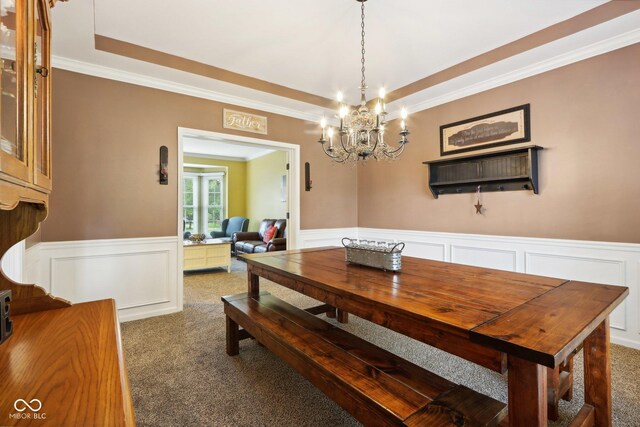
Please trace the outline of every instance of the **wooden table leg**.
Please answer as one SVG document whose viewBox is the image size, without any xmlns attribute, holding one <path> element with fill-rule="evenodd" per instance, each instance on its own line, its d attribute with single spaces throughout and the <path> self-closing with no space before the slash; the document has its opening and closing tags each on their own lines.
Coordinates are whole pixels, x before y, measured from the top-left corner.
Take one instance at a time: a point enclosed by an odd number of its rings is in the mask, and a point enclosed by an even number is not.
<svg viewBox="0 0 640 427">
<path fill-rule="evenodd" d="M 549 420 L 557 421 L 559 417 L 559 401 L 562 399 L 567 401 L 571 401 L 573 397 L 573 366 L 574 352 L 567 359 L 554 369 L 552 368 L 547 368 L 547 379 L 548 407 L 548 416 Z"/>
<path fill-rule="evenodd" d="M 594 406 L 595 427 L 608 427 L 612 425 L 611 369 L 610 352 L 610 337 L 609 318 L 607 318 L 584 340 L 584 373 L 585 403 Z"/>
<path fill-rule="evenodd" d="M 326 312 L 326 316 L 329 318 L 336 318 L 336 314 L 337 310 L 335 307 L 333 309 Z"/>
<path fill-rule="evenodd" d="M 226 319 L 226 351 L 229 356 L 234 356 L 239 354 L 239 325 L 229 317 L 225 315 Z"/>
<path fill-rule="evenodd" d="M 547 426 L 547 374 L 546 370 L 543 366 L 512 356 L 508 356 L 508 397 L 509 427 L 540 427 Z"/>
<path fill-rule="evenodd" d="M 554 369 L 552 368 L 546 368 L 547 374 L 547 385 L 548 389 L 547 391 L 549 400 L 548 407 L 548 416 L 550 420 L 557 421 L 559 417 L 559 411 L 558 402 L 560 398 L 558 395 L 560 387 L 560 368 L 559 366 Z"/>
<path fill-rule="evenodd" d="M 337 321 L 344 324 L 348 323 L 348 312 L 345 311 L 340 309 L 337 309 Z"/>
<path fill-rule="evenodd" d="M 259 293 L 259 276 L 253 273 L 250 265 L 248 265 L 248 292 L 250 296 L 254 298 L 258 297 Z"/>
<path fill-rule="evenodd" d="M 572 354 L 567 360 L 565 365 L 565 369 L 570 375 L 569 387 L 566 392 L 561 398 L 566 401 L 571 401 L 573 398 L 573 383 L 574 361 L 574 357 Z"/>
</svg>

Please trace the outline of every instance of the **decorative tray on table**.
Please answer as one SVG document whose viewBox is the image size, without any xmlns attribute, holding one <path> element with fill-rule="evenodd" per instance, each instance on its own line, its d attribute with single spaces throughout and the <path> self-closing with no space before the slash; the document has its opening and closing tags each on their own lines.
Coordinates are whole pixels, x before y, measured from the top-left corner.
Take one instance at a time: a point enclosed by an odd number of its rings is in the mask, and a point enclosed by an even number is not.
<svg viewBox="0 0 640 427">
<path fill-rule="evenodd" d="M 379 242 L 346 238 L 342 238 L 342 243 L 345 248 L 347 262 L 395 272 L 401 270 L 401 261 L 402 251 L 405 245 L 403 242 Z"/>
<path fill-rule="evenodd" d="M 201 243 L 205 241 L 207 236 L 206 234 L 192 234 L 192 235 L 188 237 L 188 240 L 194 243 Z"/>
</svg>

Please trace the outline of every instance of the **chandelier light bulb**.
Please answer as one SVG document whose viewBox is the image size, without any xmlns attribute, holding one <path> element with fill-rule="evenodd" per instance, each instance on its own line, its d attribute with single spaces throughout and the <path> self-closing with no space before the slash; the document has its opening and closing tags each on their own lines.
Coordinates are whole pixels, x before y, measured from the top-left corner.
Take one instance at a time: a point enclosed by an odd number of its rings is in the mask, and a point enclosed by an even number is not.
<svg viewBox="0 0 640 427">
<path fill-rule="evenodd" d="M 401 118 L 404 120 L 402 121 L 406 120 L 406 119 L 408 115 L 406 108 L 402 108 L 401 113 Z"/>
<path fill-rule="evenodd" d="M 384 98 L 386 94 L 386 92 L 384 88 L 382 86 L 379 90 L 379 97 L 380 99 L 384 99 Z"/>
<path fill-rule="evenodd" d="M 326 119 L 327 118 L 323 117 L 320 122 L 320 125 L 322 129 L 325 129 L 327 122 L 326 123 Z"/>
<path fill-rule="evenodd" d="M 337 101 L 340 103 L 342 103 L 343 99 L 343 95 L 341 91 L 338 91 L 337 94 Z"/>
<path fill-rule="evenodd" d="M 348 109 L 346 106 L 344 106 L 340 108 L 339 113 L 340 118 L 342 119 L 347 115 Z"/>
<path fill-rule="evenodd" d="M 332 139 L 334 132 L 332 127 L 329 127 L 327 131 L 327 133 L 330 139 L 331 137 Z"/>
<path fill-rule="evenodd" d="M 382 111 L 382 107 L 380 102 L 377 102 L 375 109 L 375 112 L 378 116 Z"/>
</svg>

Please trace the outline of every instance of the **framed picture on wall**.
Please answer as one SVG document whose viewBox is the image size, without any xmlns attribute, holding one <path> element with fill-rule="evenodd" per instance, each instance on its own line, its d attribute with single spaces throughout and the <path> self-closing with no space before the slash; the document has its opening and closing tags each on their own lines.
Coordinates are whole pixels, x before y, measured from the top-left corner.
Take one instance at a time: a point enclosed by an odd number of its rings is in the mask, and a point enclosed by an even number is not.
<svg viewBox="0 0 640 427">
<path fill-rule="evenodd" d="M 504 145 L 531 141 L 530 128 L 530 104 L 527 104 L 444 125 L 440 127 L 440 141 L 441 155 L 447 155 Z"/>
</svg>

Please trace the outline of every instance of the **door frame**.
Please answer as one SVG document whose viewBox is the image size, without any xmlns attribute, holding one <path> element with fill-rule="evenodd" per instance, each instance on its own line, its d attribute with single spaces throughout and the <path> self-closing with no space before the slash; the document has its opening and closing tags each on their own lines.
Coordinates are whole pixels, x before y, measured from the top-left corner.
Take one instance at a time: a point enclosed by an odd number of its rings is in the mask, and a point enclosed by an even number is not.
<svg viewBox="0 0 640 427">
<path fill-rule="evenodd" d="M 178 127 L 177 137 L 178 141 L 178 172 L 176 182 L 178 197 L 177 215 L 178 259 L 178 299 L 179 311 L 183 310 L 183 247 L 182 243 L 184 231 L 182 222 L 183 200 L 182 188 L 184 155 L 183 148 L 183 138 L 187 135 L 241 145 L 275 149 L 286 152 L 289 164 L 288 179 L 288 200 L 289 218 L 287 222 L 287 249 L 295 249 L 299 248 L 300 222 L 300 155 L 301 147 L 296 144 L 250 137 L 183 127 Z"/>
</svg>

